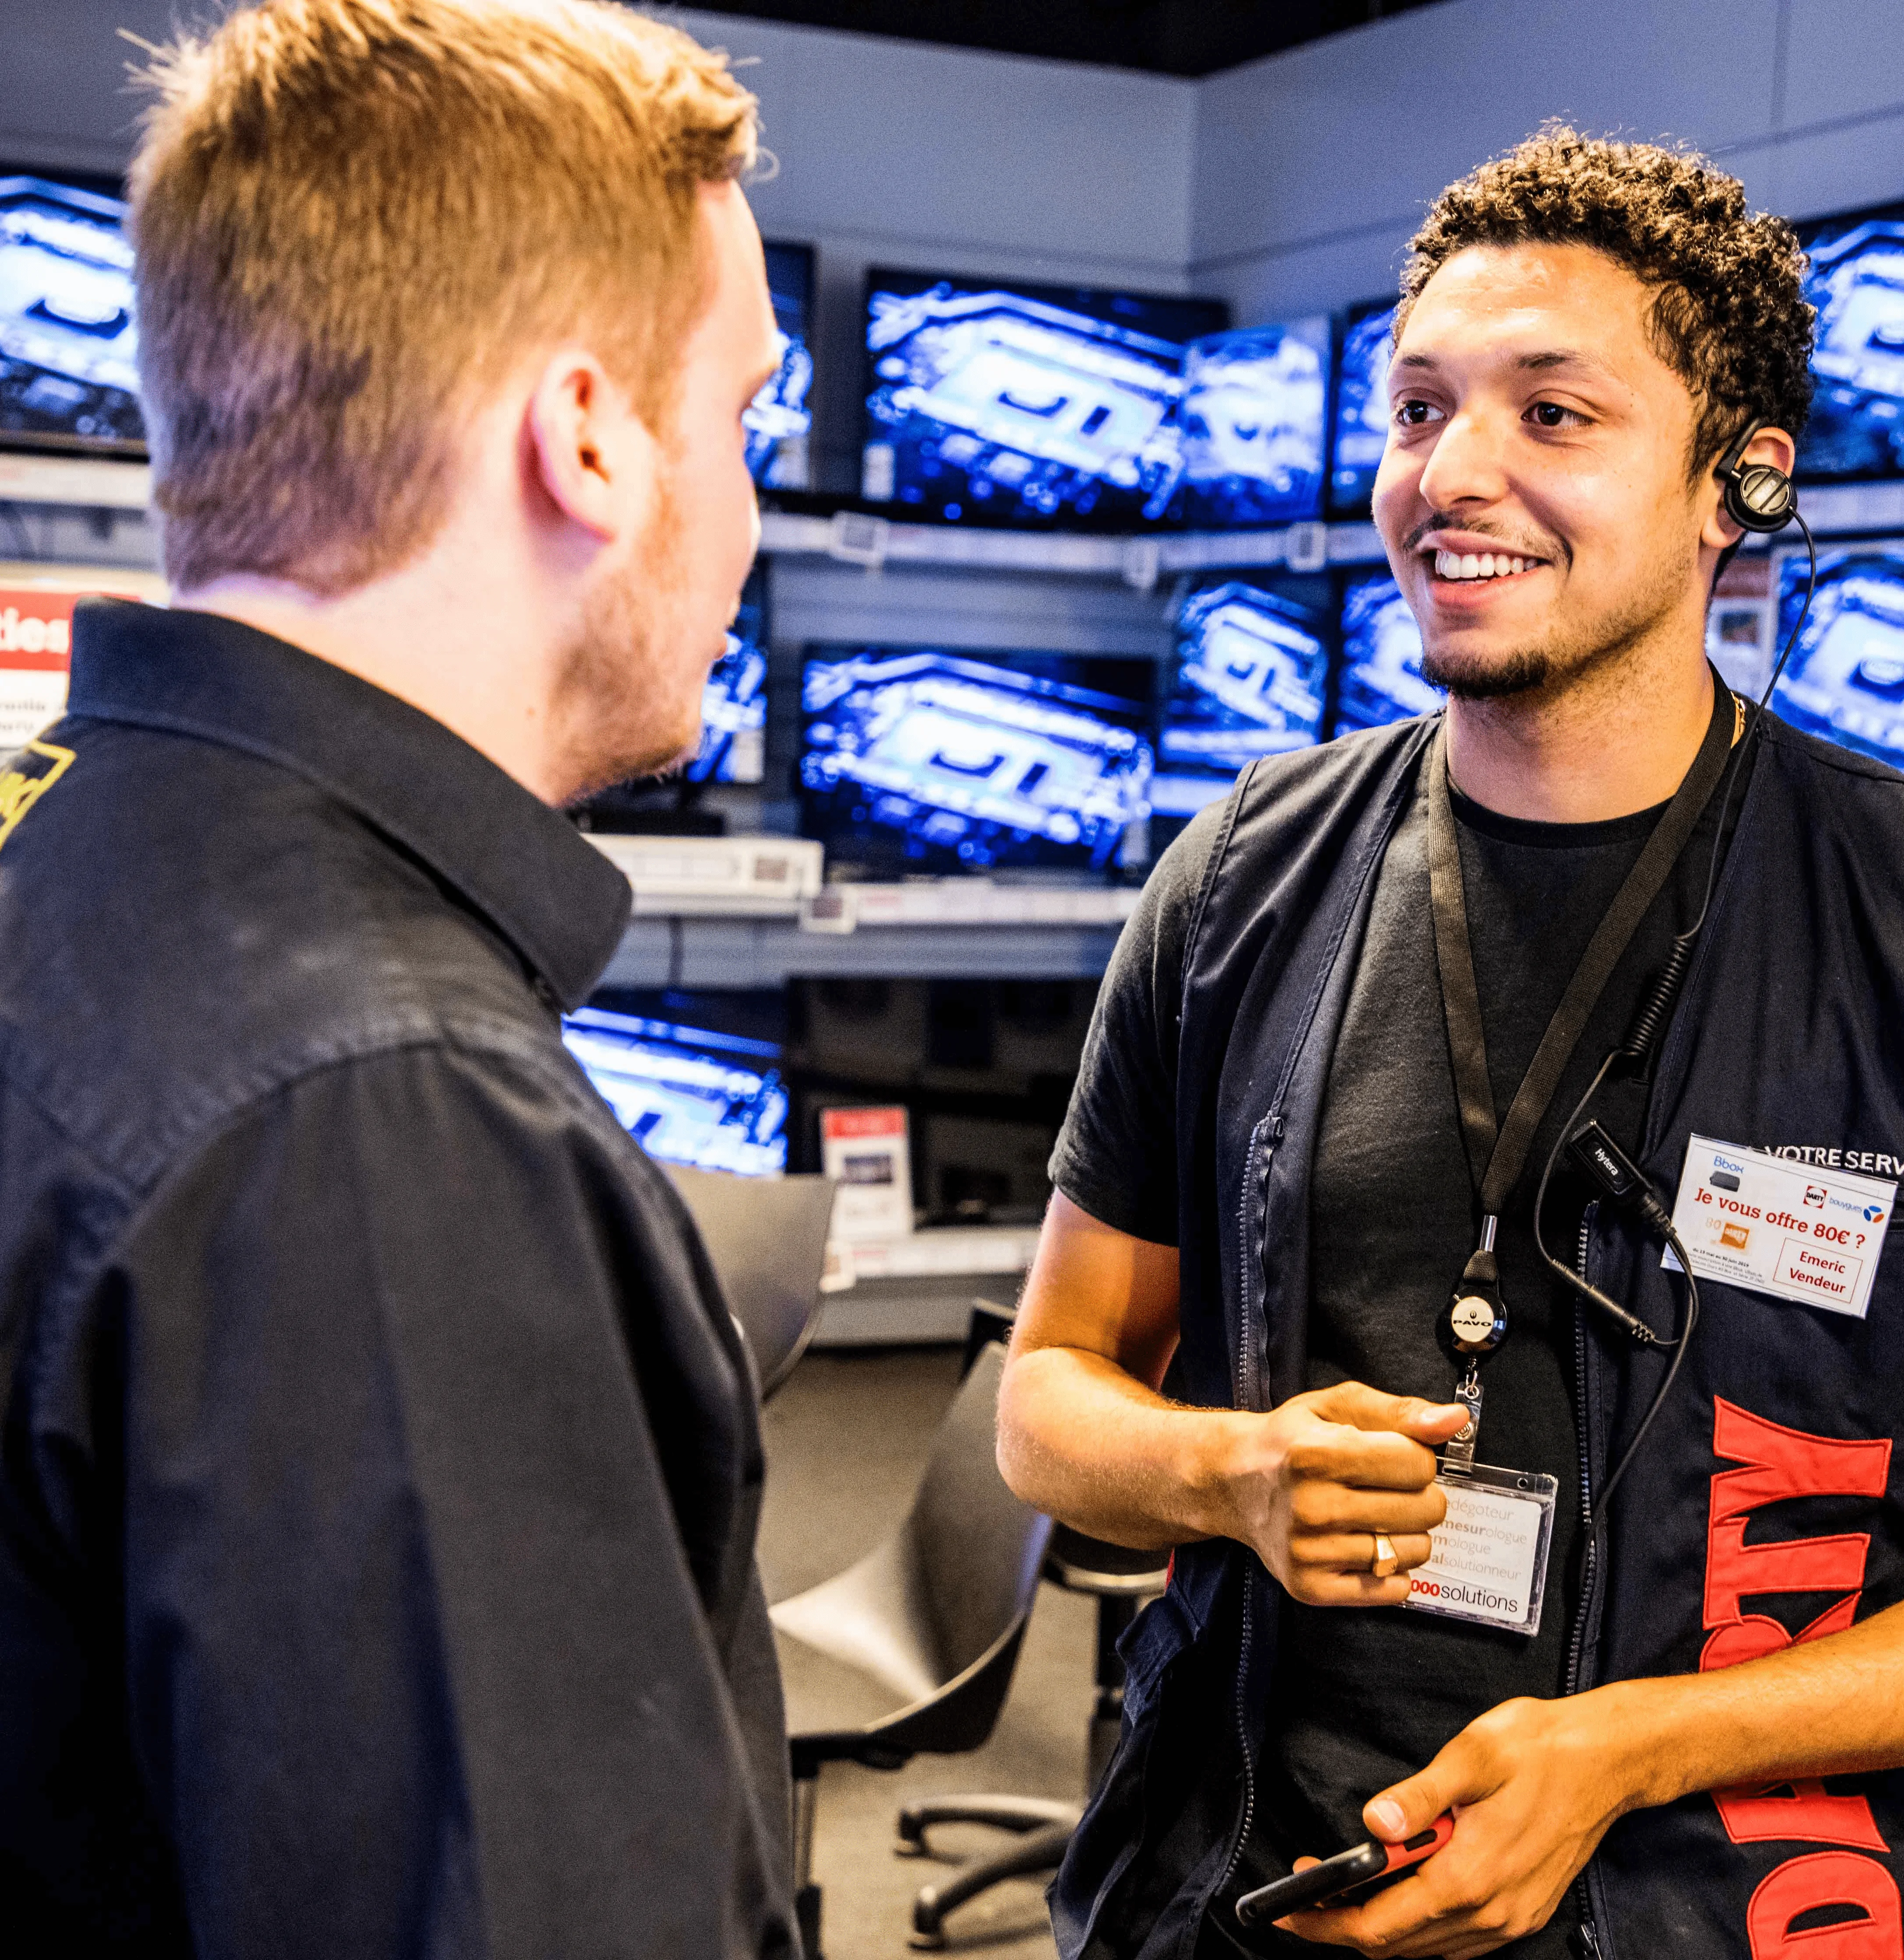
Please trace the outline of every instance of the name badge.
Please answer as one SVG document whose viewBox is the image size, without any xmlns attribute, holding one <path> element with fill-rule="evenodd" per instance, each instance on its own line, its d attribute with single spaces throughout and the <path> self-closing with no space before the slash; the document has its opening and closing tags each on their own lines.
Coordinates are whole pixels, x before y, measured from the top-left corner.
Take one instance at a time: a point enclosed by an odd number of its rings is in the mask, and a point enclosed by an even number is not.
<svg viewBox="0 0 1904 1960">
<path fill-rule="evenodd" d="M 1673 1212 L 1673 1224 L 1697 1276 L 1779 1299 L 1862 1319 L 1867 1312 L 1877 1263 L 1896 1198 L 1897 1183 L 1774 1157 L 1695 1134 L 1690 1138 Z M 1680 1264 L 1669 1248 L 1662 1256 L 1667 1267 L 1679 1271 Z"/>
<path fill-rule="evenodd" d="M 1447 1516 L 1431 1535 L 1430 1559 L 1412 1571 L 1406 1608 L 1534 1635 L 1539 1628 L 1558 1484 L 1554 1476 L 1479 1465 L 1466 1467 L 1445 1464 L 1435 1481 L 1447 1497 Z"/>
</svg>

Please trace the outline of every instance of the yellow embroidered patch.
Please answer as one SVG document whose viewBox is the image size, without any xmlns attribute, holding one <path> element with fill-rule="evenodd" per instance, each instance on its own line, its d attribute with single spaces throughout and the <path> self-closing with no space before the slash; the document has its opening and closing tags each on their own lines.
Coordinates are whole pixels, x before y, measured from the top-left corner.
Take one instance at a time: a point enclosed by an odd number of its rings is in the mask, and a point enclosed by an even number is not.
<svg viewBox="0 0 1904 1960">
<path fill-rule="evenodd" d="M 75 760 L 75 752 L 50 743 L 31 740 L 14 756 L 4 772 L 0 772 L 0 848 L 3 846 L 30 808 Z"/>
</svg>

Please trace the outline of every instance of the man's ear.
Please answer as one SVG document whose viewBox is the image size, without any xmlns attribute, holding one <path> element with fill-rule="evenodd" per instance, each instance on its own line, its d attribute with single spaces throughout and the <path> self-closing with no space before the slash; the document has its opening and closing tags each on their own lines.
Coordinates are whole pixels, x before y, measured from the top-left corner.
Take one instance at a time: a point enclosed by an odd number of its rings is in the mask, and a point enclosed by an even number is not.
<svg viewBox="0 0 1904 1960">
<path fill-rule="evenodd" d="M 1793 438 L 1782 429 L 1769 426 L 1757 431 L 1740 458 L 1742 469 L 1754 465 L 1769 465 L 1789 477 L 1795 465 L 1796 444 Z M 1739 543 L 1746 533 L 1725 513 L 1723 485 L 1708 475 L 1707 487 L 1713 501 L 1701 533 L 1702 546 L 1723 551 Z"/>
<path fill-rule="evenodd" d="M 654 444 L 621 388 L 613 381 L 593 354 L 571 348 L 557 352 L 544 364 L 530 398 L 526 420 L 527 466 L 539 486 L 562 516 L 606 542 L 639 520 L 654 467 Z"/>
</svg>

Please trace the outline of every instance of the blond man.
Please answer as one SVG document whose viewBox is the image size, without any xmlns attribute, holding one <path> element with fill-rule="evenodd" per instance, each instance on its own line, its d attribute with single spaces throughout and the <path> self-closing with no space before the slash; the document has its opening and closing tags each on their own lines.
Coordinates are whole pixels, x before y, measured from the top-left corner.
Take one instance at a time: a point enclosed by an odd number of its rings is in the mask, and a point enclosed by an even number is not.
<svg viewBox="0 0 1904 1960">
<path fill-rule="evenodd" d="M 565 1055 L 556 1013 L 584 998 L 620 937 L 628 893 L 555 806 L 682 753 L 758 537 L 740 417 L 774 358 L 760 245 L 738 183 L 754 156 L 753 104 L 719 61 L 675 31 L 590 0 L 271 0 L 164 56 L 132 177 L 146 410 L 173 610 L 98 604 L 77 623 L 70 709 L 22 765 L 37 784 L 0 860 L 0 1843 L 10 1952 L 315 1955 L 791 1954 L 778 1682 L 753 1558 L 763 1463 L 747 1360 L 680 1204 Z"/>
</svg>

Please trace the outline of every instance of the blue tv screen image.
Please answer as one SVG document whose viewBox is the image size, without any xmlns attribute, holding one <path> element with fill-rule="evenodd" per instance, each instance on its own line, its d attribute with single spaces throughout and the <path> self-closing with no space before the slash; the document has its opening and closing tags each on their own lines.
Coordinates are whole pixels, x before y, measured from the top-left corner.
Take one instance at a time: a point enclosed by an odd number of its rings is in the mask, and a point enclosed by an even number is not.
<svg viewBox="0 0 1904 1960">
<path fill-rule="evenodd" d="M 1183 409 L 1183 484 L 1174 514 L 1193 529 L 1265 527 L 1315 519 L 1321 511 L 1331 326 L 1325 316 L 1245 330 L 1195 340 L 1186 348 Z"/>
<path fill-rule="evenodd" d="M 1313 609 L 1252 583 L 1227 579 L 1193 595 L 1182 607 L 1171 690 L 1162 717 L 1153 805 L 1165 815 L 1186 814 L 1221 793 L 1240 768 L 1257 758 L 1310 745 L 1320 740 L 1328 660 L 1321 617 Z"/>
<path fill-rule="evenodd" d="M 1186 464 L 1181 425 L 1185 344 L 1227 327 L 1227 308 L 1220 301 L 958 279 L 877 270 L 868 275 L 866 342 L 870 370 L 861 490 L 868 501 L 896 503 L 904 514 L 1020 523 L 1080 520 L 1108 526 L 1164 521 L 1183 481 Z"/>
<path fill-rule="evenodd" d="M 1352 580 L 1345 588 L 1342 619 L 1340 678 L 1333 736 L 1439 711 L 1444 695 L 1421 676 L 1422 641 L 1418 625 L 1393 579 L 1384 573 Z"/>
<path fill-rule="evenodd" d="M 1817 587 L 1803 630 L 1777 687 L 1772 705 L 1778 713 L 1798 728 L 1899 767 L 1904 767 L 1904 539 L 1820 550 Z M 1807 569 L 1806 555 L 1801 551 L 1782 559 L 1779 587 L 1780 646 L 1791 632 L 1802 606 Z"/>
<path fill-rule="evenodd" d="M 976 871 L 1032 866 L 1100 870 L 1118 861 L 1128 830 L 1146 819 L 1154 756 L 1148 737 L 1154 670 L 1149 662 L 1052 655 L 960 654 L 928 648 L 810 647 L 804 673 L 804 738 L 799 772 L 804 832 L 826 842 L 830 858 L 895 871 Z"/>
<path fill-rule="evenodd" d="M 563 1042 L 622 1125 L 654 1157 L 701 1169 L 749 1176 L 778 1175 L 786 1167 L 788 1096 L 777 1068 L 781 1049 L 772 1042 L 642 1017 L 584 1007 L 562 1020 Z"/>
<path fill-rule="evenodd" d="M 1813 480 L 1886 478 L 1904 474 L 1904 206 L 1870 216 L 1824 221 L 1802 232 L 1811 262 L 1804 289 L 1817 314 L 1813 361 L 1816 389 L 1811 418 L 1799 446 L 1797 473 Z"/>
<path fill-rule="evenodd" d="M 1386 441 L 1388 424 L 1388 374 L 1396 304 L 1384 301 L 1352 310 L 1344 332 L 1337 361 L 1334 421 L 1331 445 L 1329 503 L 1331 511 L 1339 516 L 1366 514 Z"/>
<path fill-rule="evenodd" d="M 810 400 L 814 365 L 810 349 L 814 256 L 810 246 L 768 242 L 764 248 L 779 364 L 774 375 L 762 387 L 743 415 L 748 465 L 756 482 L 768 489 L 804 490 L 810 482 L 809 440 L 812 421 Z"/>
<path fill-rule="evenodd" d="M 146 438 L 139 402 L 132 249 L 122 230 L 126 208 L 118 200 L 39 177 L 0 177 L 0 441 L 20 446 L 142 456 Z"/>
<path fill-rule="evenodd" d="M 688 781 L 756 784 L 763 781 L 767 699 L 768 638 L 765 571 L 758 563 L 747 581 L 739 612 L 726 637 L 726 650 L 710 672 L 702 697 L 702 732 L 697 752 L 680 772 Z"/>
</svg>

